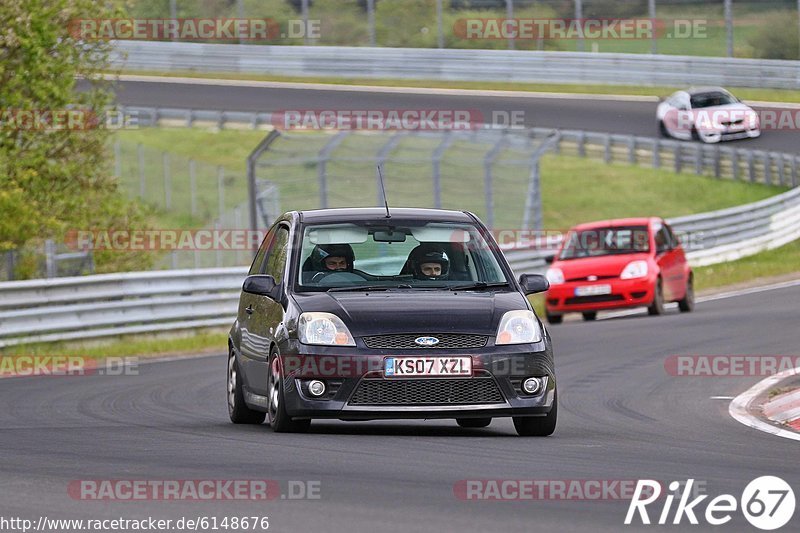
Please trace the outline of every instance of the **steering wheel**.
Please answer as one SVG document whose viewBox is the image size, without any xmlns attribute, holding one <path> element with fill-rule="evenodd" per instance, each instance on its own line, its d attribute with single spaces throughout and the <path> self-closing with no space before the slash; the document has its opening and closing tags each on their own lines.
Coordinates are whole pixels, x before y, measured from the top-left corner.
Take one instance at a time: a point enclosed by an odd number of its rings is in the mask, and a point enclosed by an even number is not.
<svg viewBox="0 0 800 533">
<path fill-rule="evenodd" d="M 310 282 L 322 285 L 333 285 L 341 283 L 361 282 L 369 280 L 364 276 L 360 275 L 359 273 L 347 271 L 324 271 L 316 273 L 312 278 Z"/>
</svg>

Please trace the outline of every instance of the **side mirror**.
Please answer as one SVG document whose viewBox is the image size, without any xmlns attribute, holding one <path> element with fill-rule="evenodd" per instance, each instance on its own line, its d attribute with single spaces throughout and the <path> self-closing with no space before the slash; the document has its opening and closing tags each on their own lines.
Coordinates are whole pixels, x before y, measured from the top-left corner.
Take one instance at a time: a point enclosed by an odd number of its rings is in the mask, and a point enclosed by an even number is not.
<svg viewBox="0 0 800 533">
<path fill-rule="evenodd" d="M 526 295 L 541 293 L 547 291 L 550 287 L 549 282 L 545 276 L 537 274 L 522 274 L 519 279 L 519 282 Z"/>
<path fill-rule="evenodd" d="M 247 293 L 269 297 L 277 300 L 278 296 L 278 286 L 273 276 L 269 275 L 251 275 L 245 279 L 242 290 Z"/>
<path fill-rule="evenodd" d="M 553 263 L 555 259 L 555 255 L 549 255 L 544 257 L 544 260 L 546 264 L 551 264 Z"/>
</svg>

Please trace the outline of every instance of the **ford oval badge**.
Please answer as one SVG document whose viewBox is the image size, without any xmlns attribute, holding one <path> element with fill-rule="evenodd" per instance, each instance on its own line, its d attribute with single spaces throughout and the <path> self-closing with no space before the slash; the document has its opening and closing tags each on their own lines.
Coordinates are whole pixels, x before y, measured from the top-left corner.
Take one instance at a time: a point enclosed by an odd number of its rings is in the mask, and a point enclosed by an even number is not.
<svg viewBox="0 0 800 533">
<path fill-rule="evenodd" d="M 439 344 L 439 339 L 434 337 L 417 337 L 414 342 L 420 346 L 430 347 Z"/>
</svg>

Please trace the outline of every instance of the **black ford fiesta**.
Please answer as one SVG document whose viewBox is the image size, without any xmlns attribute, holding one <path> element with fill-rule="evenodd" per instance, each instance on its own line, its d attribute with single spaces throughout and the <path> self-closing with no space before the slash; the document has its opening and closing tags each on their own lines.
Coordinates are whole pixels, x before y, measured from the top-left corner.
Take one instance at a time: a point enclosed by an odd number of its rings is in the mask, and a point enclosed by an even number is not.
<svg viewBox="0 0 800 533">
<path fill-rule="evenodd" d="M 366 420 L 407 418 L 456 420 L 461 427 L 488 427 L 493 417 L 511 417 L 520 436 L 552 435 L 557 421 L 557 392 L 551 339 L 524 295 L 546 291 L 548 284 L 544 276 L 523 275 L 517 281 L 488 229 L 471 213 L 428 209 L 381 209 L 365 208 L 287 212 L 271 227 L 258 251 L 243 286 L 236 320 L 230 332 L 227 389 L 229 415 L 233 423 L 260 424 L 267 418 L 274 431 L 307 431 L 312 419 Z"/>
</svg>

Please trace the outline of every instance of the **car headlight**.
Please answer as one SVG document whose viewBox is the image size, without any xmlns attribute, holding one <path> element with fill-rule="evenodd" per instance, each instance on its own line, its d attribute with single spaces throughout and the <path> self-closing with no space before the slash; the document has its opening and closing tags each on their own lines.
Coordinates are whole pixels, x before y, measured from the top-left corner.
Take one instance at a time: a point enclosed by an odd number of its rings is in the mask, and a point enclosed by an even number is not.
<svg viewBox="0 0 800 533">
<path fill-rule="evenodd" d="M 337 316 L 330 313 L 316 312 L 307 312 L 300 315 L 298 322 L 298 337 L 300 342 L 304 344 L 317 345 L 355 346 L 355 341 L 347 328 L 341 319 Z"/>
<path fill-rule="evenodd" d="M 755 128 L 759 127 L 759 118 L 757 113 L 753 112 L 751 112 L 748 117 L 749 125 L 750 128 Z"/>
<path fill-rule="evenodd" d="M 563 284 L 565 281 L 564 275 L 561 269 L 555 268 L 549 268 L 546 272 L 546 277 L 550 284 L 550 285 L 554 285 Z"/>
<path fill-rule="evenodd" d="M 521 344 L 538 342 L 542 340 L 542 333 L 540 325 L 534 313 L 526 310 L 508 311 L 503 316 L 499 325 L 495 344 L 500 345 Z"/>
<path fill-rule="evenodd" d="M 625 267 L 620 276 L 621 279 L 632 279 L 646 277 L 648 273 L 648 265 L 647 261 L 642 260 L 638 260 L 630 263 Z"/>
</svg>

